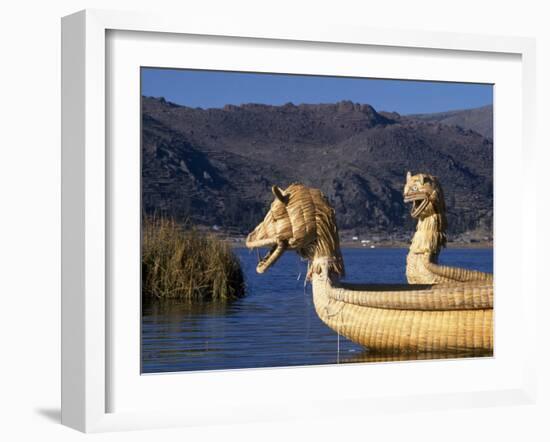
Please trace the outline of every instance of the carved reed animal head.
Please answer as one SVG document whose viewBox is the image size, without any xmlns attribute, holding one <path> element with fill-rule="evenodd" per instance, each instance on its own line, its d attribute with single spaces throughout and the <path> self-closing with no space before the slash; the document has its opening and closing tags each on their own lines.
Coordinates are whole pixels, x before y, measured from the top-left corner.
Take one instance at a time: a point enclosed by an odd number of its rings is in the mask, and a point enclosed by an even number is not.
<svg viewBox="0 0 550 442">
<path fill-rule="evenodd" d="M 259 262 L 256 269 L 258 273 L 263 273 L 277 261 L 286 250 L 294 250 L 301 256 L 310 260 L 317 258 L 327 258 L 329 262 L 329 270 L 338 275 L 343 275 L 344 271 L 339 245 L 338 231 L 333 210 L 324 194 L 318 189 L 312 188 L 298 183 L 294 183 L 284 190 L 276 186 L 271 187 L 275 197 L 264 219 L 247 237 L 246 246 L 250 248 L 270 247 L 269 251 Z"/>
<path fill-rule="evenodd" d="M 422 219 L 435 214 L 441 214 L 445 216 L 446 210 L 443 192 L 439 182 L 438 178 L 432 175 L 421 173 L 411 176 L 411 172 L 407 172 L 406 183 L 404 189 L 404 201 L 408 203 L 412 202 L 411 215 L 414 218 L 418 218 Z"/>
<path fill-rule="evenodd" d="M 443 192 L 437 177 L 427 174 L 422 173 L 414 175 L 407 171 L 406 183 L 404 189 L 404 199 L 405 203 L 412 202 L 411 216 L 425 222 L 418 223 L 417 230 L 411 246 L 411 251 L 418 253 L 428 251 L 431 253 L 439 253 L 440 249 L 446 245 L 446 231 L 447 227 L 446 210 L 445 202 Z"/>
</svg>

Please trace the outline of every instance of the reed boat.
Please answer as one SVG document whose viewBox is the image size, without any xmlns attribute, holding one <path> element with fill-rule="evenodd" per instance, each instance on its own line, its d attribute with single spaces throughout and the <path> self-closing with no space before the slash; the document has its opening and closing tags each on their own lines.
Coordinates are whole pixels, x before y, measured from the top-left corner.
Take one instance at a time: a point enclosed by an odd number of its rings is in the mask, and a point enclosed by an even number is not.
<svg viewBox="0 0 550 442">
<path fill-rule="evenodd" d="M 307 279 L 311 281 L 315 310 L 320 319 L 337 333 L 375 352 L 390 353 L 449 353 L 487 354 L 493 351 L 493 288 L 492 275 L 470 270 L 437 265 L 437 258 L 444 239 L 444 224 L 431 218 L 437 211 L 436 179 L 425 180 L 426 189 L 420 187 L 408 173 L 405 189 L 405 201 L 413 201 L 412 215 L 420 219 L 407 260 L 407 277 L 410 284 L 353 284 L 340 281 L 345 272 L 334 211 L 329 202 L 320 190 L 296 183 L 283 190 L 276 186 L 272 187 L 274 199 L 264 219 L 247 237 L 246 244 L 248 248 L 269 248 L 268 252 L 259 262 L 256 269 L 258 273 L 263 273 L 276 263 L 285 251 L 293 250 L 308 261 Z M 436 227 L 436 232 L 426 226 Z"/>
</svg>

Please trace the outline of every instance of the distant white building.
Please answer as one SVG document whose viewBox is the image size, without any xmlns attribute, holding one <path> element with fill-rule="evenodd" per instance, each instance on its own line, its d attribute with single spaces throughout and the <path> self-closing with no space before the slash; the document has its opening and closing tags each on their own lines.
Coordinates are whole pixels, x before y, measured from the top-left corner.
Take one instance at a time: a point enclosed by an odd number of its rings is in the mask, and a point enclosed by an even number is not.
<svg viewBox="0 0 550 442">
<path fill-rule="evenodd" d="M 361 240 L 361 243 L 364 244 L 368 244 L 372 241 L 368 240 Z"/>
<path fill-rule="evenodd" d="M 352 239 L 353 241 L 357 241 L 359 238 L 357 236 L 353 236 Z"/>
</svg>

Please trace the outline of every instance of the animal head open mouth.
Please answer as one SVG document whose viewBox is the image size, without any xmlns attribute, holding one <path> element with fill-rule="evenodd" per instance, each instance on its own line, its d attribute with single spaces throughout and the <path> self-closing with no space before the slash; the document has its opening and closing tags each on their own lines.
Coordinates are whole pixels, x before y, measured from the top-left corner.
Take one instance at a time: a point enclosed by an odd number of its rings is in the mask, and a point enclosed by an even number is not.
<svg viewBox="0 0 550 442">
<path fill-rule="evenodd" d="M 251 249 L 269 248 L 267 254 L 261 259 L 258 251 L 258 264 L 255 270 L 259 273 L 263 273 L 276 262 L 289 247 L 289 240 L 293 237 L 292 224 L 287 208 L 290 196 L 276 186 L 272 186 L 272 191 L 275 197 L 269 211 L 262 222 L 249 234 L 246 240 L 246 246 Z"/>
<path fill-rule="evenodd" d="M 270 247 L 267 254 L 263 257 L 261 259 L 258 251 L 258 262 L 256 270 L 259 274 L 263 273 L 270 267 L 275 264 L 278 260 L 288 248 L 288 243 L 285 241 L 280 241 L 276 239 L 255 240 L 253 239 L 254 231 L 248 237 L 246 241 L 246 246 L 251 249 L 257 249 L 266 247 Z"/>
<path fill-rule="evenodd" d="M 412 203 L 411 216 L 415 218 L 419 216 L 426 208 L 429 202 L 428 196 L 423 192 L 407 193 L 404 197 L 404 203 Z"/>
<path fill-rule="evenodd" d="M 436 189 L 438 186 L 436 177 L 428 174 L 420 173 L 413 176 L 409 170 L 406 176 L 406 181 L 403 194 L 405 203 L 412 203 L 411 214 L 412 218 L 418 218 L 429 206 L 430 202 L 433 202 L 432 198 L 436 193 Z"/>
<path fill-rule="evenodd" d="M 250 249 L 268 248 L 267 254 L 261 258 L 258 251 L 258 264 L 255 270 L 259 273 L 264 273 L 279 260 L 286 250 L 296 251 L 298 255 L 312 262 L 317 257 L 330 258 L 329 270 L 332 274 L 341 276 L 345 273 L 339 245 L 338 231 L 335 220 L 334 210 L 324 195 L 319 189 L 311 188 L 299 183 L 293 183 L 284 190 L 272 185 L 272 192 L 275 197 L 267 213 L 264 218 L 246 238 L 246 247 Z"/>
<path fill-rule="evenodd" d="M 246 240 L 246 246 L 251 249 L 268 248 L 267 254 L 262 258 L 258 255 L 258 264 L 256 268 L 258 273 L 263 273 L 277 262 L 286 250 L 295 250 L 302 256 L 303 251 L 317 238 L 316 215 L 316 204 L 319 204 L 324 197 L 319 190 L 310 188 L 298 183 L 294 183 L 284 190 L 276 186 L 272 186 L 272 192 L 275 197 L 265 217 L 248 236 Z"/>
</svg>

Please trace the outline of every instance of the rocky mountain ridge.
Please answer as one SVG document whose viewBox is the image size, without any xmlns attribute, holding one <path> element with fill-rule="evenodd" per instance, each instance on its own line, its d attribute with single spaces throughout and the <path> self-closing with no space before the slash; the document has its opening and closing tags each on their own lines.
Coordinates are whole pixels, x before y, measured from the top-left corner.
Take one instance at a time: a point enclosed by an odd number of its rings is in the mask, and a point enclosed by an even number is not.
<svg viewBox="0 0 550 442">
<path fill-rule="evenodd" d="M 409 118 L 420 119 L 420 120 L 438 122 L 444 124 L 458 126 L 475 131 L 488 138 L 493 140 L 493 105 L 488 105 L 477 108 L 425 114 L 408 115 Z"/>
<path fill-rule="evenodd" d="M 259 104 L 229 105 L 219 109 L 204 109 L 181 106 L 156 98 L 142 97 L 142 199 L 144 212 L 169 214 L 199 225 L 244 234 L 261 220 L 272 197 L 270 190 L 272 183 L 284 187 L 296 181 L 321 188 L 334 205 L 340 229 L 348 231 L 389 233 L 410 232 L 414 225 L 403 202 L 402 193 L 406 171 L 432 173 L 440 178 L 446 195 L 450 231 L 456 233 L 473 230 L 491 233 L 493 212 L 493 144 L 491 139 L 468 128 L 427 119 L 376 111 L 372 106 L 344 101 L 340 103 L 272 106 Z"/>
</svg>

